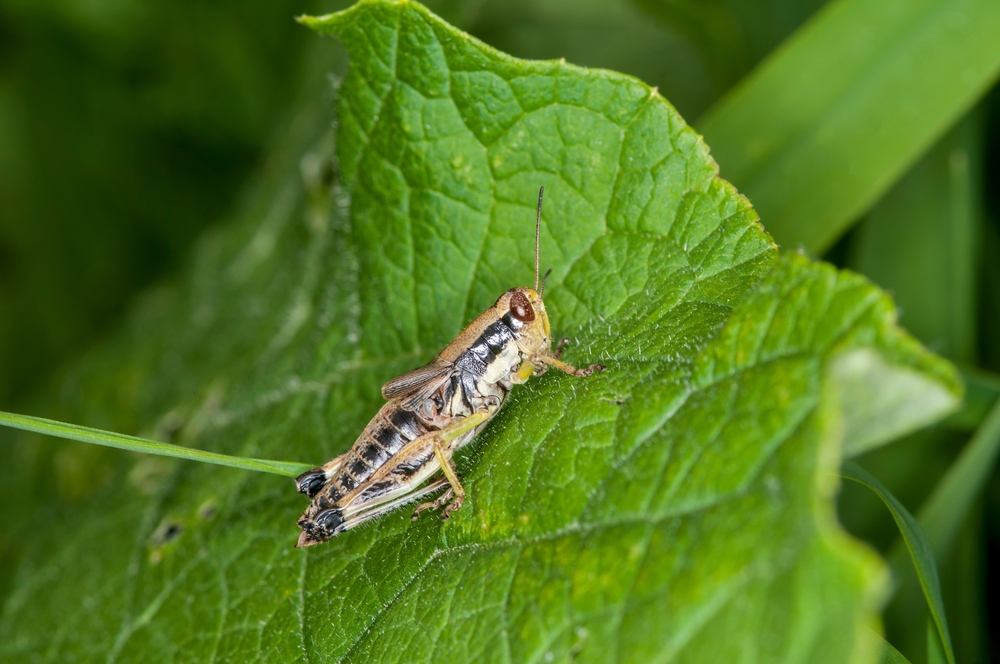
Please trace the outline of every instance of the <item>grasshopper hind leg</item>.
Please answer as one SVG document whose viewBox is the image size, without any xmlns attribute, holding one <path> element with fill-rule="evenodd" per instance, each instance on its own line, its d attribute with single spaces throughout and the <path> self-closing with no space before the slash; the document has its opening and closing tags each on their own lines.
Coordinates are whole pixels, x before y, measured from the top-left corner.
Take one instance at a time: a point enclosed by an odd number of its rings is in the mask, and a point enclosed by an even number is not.
<svg viewBox="0 0 1000 664">
<path fill-rule="evenodd" d="M 441 515 L 441 520 L 448 520 L 453 512 L 460 508 L 464 502 L 466 493 L 458 477 L 450 457 L 443 448 L 440 441 L 434 440 L 434 451 L 444 473 L 449 487 L 446 492 L 435 500 L 423 503 L 417 507 L 411 519 L 415 520 L 423 510 L 429 509 L 434 510 L 444 505 Z"/>
<path fill-rule="evenodd" d="M 445 492 L 435 500 L 422 503 L 416 507 L 414 512 L 411 517 L 411 520 L 417 520 L 421 512 L 425 510 L 436 510 L 444 505 L 454 497 L 454 490 L 449 486 Z"/>
<path fill-rule="evenodd" d="M 313 517 L 303 517 L 299 522 L 301 530 L 296 548 L 312 546 L 327 541 L 338 534 L 366 522 L 388 513 L 405 504 L 415 501 L 449 486 L 447 479 L 442 479 L 410 492 L 403 492 L 388 501 L 362 509 L 345 517 L 344 512 L 338 507 L 329 508 Z"/>
</svg>

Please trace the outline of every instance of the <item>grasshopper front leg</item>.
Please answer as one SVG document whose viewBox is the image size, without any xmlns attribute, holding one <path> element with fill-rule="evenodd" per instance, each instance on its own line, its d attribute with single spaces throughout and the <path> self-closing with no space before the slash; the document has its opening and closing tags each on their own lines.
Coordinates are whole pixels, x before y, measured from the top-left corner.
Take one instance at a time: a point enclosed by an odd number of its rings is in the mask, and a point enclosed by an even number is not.
<svg viewBox="0 0 1000 664">
<path fill-rule="evenodd" d="M 511 374 L 512 383 L 519 384 L 524 383 L 533 375 L 539 376 L 544 374 L 550 365 L 568 374 L 581 377 L 585 377 L 607 369 L 604 365 L 594 364 L 582 369 L 577 368 L 560 360 L 565 345 L 570 342 L 569 338 L 564 338 L 559 341 L 555 352 L 551 354 L 537 354 L 524 361 L 516 371 Z"/>
<path fill-rule="evenodd" d="M 540 354 L 532 356 L 531 361 L 536 364 L 553 367 L 571 375 L 582 377 L 586 377 L 598 372 L 605 370 L 606 366 L 599 364 L 592 364 L 583 369 L 577 368 L 559 359 L 555 356 L 545 355 Z"/>
</svg>

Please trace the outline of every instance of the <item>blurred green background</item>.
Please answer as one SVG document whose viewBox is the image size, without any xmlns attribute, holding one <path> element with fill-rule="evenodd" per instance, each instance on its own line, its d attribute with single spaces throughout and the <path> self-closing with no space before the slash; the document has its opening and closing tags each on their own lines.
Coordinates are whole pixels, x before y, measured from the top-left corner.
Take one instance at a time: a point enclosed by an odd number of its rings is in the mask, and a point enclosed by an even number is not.
<svg viewBox="0 0 1000 664">
<path fill-rule="evenodd" d="M 153 3 L 136 0 L 0 0 L 0 410 L 15 410 L 39 393 L 58 389 L 59 371 L 120 320 L 135 295 L 179 269 L 193 240 L 233 211 L 252 174 L 263 169 L 302 107 L 329 101 L 328 59 L 317 58 L 320 38 L 291 20 L 296 14 L 332 12 L 350 3 L 303 0 L 206 0 Z M 870 200 L 864 197 L 820 240 L 801 244 L 836 264 L 862 272 L 895 296 L 903 325 L 935 351 L 959 363 L 970 380 L 969 409 L 945 422 L 859 459 L 916 515 L 981 423 L 1000 390 L 1000 195 L 1000 99 L 992 78 L 958 114 L 932 132 L 933 146 L 920 145 Z M 655 85 L 707 139 L 719 158 L 723 174 L 757 202 L 765 225 L 789 251 L 785 226 L 770 226 L 764 187 L 744 186 L 739 169 L 727 159 L 725 108 L 717 103 L 826 4 L 820 0 L 442 0 L 426 3 L 444 18 L 503 51 L 525 58 L 564 58 L 576 64 L 624 71 Z M 1000 483 L 990 455 L 989 480 L 965 503 L 936 513 L 954 532 L 936 550 L 949 620 L 959 662 L 990 662 L 1000 653 L 1000 598 Z M 914 662 L 926 661 L 926 609 L 904 559 L 895 554 L 900 588 L 886 613 L 887 639 Z M 884 506 L 862 486 L 847 485 L 840 500 L 844 525 L 890 557 L 899 534 Z M 766 103 L 758 111 L 762 122 L 770 116 Z"/>
</svg>

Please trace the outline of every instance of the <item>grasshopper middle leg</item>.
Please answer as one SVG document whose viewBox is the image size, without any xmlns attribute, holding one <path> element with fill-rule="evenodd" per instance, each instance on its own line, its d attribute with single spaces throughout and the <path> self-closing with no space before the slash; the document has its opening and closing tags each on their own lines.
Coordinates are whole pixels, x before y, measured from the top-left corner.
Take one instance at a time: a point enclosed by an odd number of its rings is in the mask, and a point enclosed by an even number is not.
<svg viewBox="0 0 1000 664">
<path fill-rule="evenodd" d="M 430 509 L 436 509 L 445 506 L 440 517 L 444 520 L 450 518 L 451 513 L 460 508 L 464 501 L 466 494 L 451 460 L 451 455 L 447 447 L 448 443 L 482 425 L 496 412 L 496 408 L 491 407 L 463 418 L 445 427 L 433 435 L 433 444 L 434 454 L 448 482 L 449 486 L 445 493 L 433 501 L 422 503 L 415 510 L 412 518 L 416 519 L 423 510 Z"/>
</svg>

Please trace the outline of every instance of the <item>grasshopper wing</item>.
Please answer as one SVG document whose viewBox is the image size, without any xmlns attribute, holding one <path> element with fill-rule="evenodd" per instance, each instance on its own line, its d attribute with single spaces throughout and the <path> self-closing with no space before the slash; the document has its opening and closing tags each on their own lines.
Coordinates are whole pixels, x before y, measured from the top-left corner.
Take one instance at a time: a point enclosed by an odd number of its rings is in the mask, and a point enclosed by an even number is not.
<svg viewBox="0 0 1000 664">
<path fill-rule="evenodd" d="M 455 366 L 451 363 L 441 361 L 437 359 L 426 365 L 410 371 L 388 381 L 382 388 L 382 396 L 386 399 L 390 399 L 409 396 L 422 392 L 428 388 L 432 391 L 448 378 L 454 372 Z"/>
</svg>

